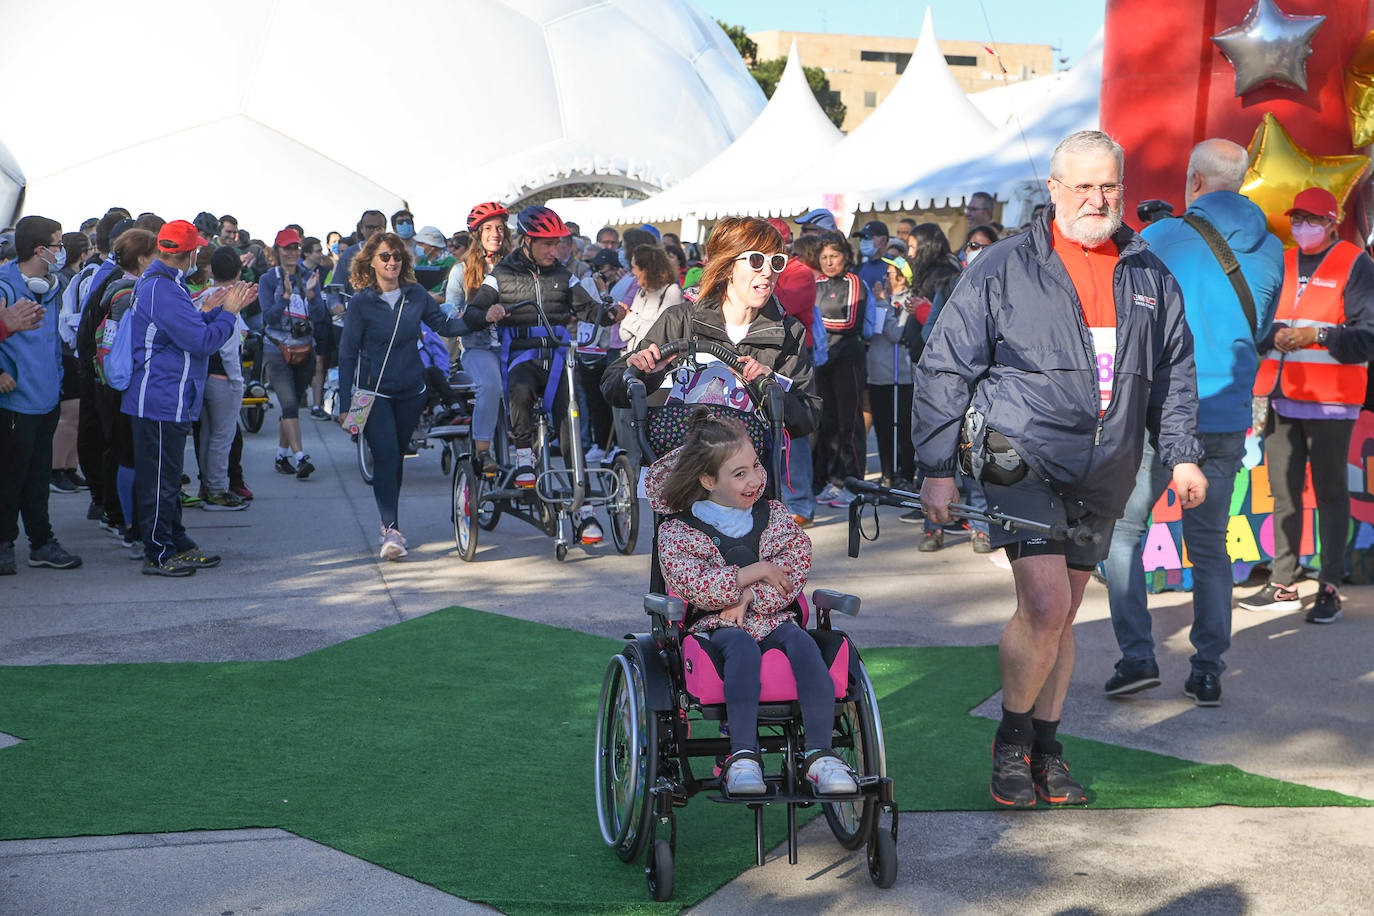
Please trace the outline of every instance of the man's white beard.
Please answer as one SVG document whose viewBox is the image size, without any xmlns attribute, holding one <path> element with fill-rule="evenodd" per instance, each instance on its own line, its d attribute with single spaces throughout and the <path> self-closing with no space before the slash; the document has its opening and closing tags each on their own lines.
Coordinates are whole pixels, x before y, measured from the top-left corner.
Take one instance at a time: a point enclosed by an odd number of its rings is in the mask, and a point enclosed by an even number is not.
<svg viewBox="0 0 1374 916">
<path fill-rule="evenodd" d="M 1107 241 L 1122 226 L 1122 210 L 1119 203 L 1115 205 L 1107 204 L 1106 222 L 1089 221 L 1080 216 L 1059 221 L 1060 232 L 1067 238 L 1086 247 L 1096 247 Z"/>
</svg>

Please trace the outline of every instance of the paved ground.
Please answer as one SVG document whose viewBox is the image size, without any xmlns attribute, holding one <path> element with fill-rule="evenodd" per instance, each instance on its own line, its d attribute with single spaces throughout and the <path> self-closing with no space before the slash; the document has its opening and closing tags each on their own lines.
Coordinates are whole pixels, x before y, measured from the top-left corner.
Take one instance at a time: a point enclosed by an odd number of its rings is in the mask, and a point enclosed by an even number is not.
<svg viewBox="0 0 1374 916">
<path fill-rule="evenodd" d="M 84 516 L 85 497 L 52 495 L 58 535 L 87 562 L 73 573 L 28 569 L 19 546 L 20 575 L 0 581 L 0 665 L 287 658 L 456 603 L 614 637 L 641 626 L 636 598 L 647 580 L 646 544 L 633 558 L 574 549 L 563 565 L 554 561 L 551 541 L 515 520 L 483 534 L 477 563 L 456 559 L 447 517 L 448 487 L 434 450 L 408 462 L 401 522 L 412 545 L 408 561 L 384 565 L 375 560 L 377 521 L 370 491 L 358 478 L 351 443 L 331 425 L 305 421 L 307 446 L 320 470 L 306 483 L 272 473 L 272 419 L 266 432 L 248 438 L 247 475 L 259 499 L 244 513 L 187 512 L 188 526 L 204 548 L 224 554 L 224 566 L 181 581 L 144 578 Z M 801 865 L 790 867 L 777 853 L 696 908 L 703 913 L 738 913 L 770 908 L 789 912 L 968 913 L 1022 911 L 1052 913 L 1277 913 L 1315 906 L 1322 912 L 1368 912 L 1372 906 L 1363 879 L 1374 865 L 1374 809 L 1245 809 L 921 814 L 903 818 L 899 883 L 888 893 L 872 889 L 860 856 L 842 854 L 820 826 L 804 830 Z M 1079 661 L 1064 720 L 1066 732 L 1374 798 L 1374 601 L 1369 589 L 1346 589 L 1346 619 L 1331 627 L 1306 626 L 1299 615 L 1258 615 L 1238 610 L 1222 709 L 1199 710 L 1180 693 L 1189 655 L 1187 595 L 1165 594 L 1152 599 L 1164 686 L 1135 700 L 1109 701 L 1099 695 L 1116 657 L 1103 588 L 1091 585 L 1077 627 Z M 433 913 L 489 911 L 279 830 L 0 842 L 0 913 Z M 850 561 L 838 511 L 812 530 L 817 559 L 811 582 L 863 595 L 864 611 L 848 628 L 861 646 L 994 644 L 1011 607 L 1010 574 L 957 542 L 933 556 L 913 551 L 916 531 L 885 509 L 881 539 Z M 950 761 L 984 780 L 982 761 Z M 975 711 L 992 715 L 1000 696 Z"/>
</svg>

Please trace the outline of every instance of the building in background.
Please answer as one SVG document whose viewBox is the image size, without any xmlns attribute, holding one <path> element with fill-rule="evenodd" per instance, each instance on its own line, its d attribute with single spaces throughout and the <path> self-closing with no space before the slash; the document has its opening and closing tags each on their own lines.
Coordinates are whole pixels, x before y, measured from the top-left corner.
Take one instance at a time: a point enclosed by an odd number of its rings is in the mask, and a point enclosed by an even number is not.
<svg viewBox="0 0 1374 916">
<path fill-rule="evenodd" d="M 841 130 L 849 133 L 881 104 L 903 73 L 915 44 L 915 38 L 867 36 L 770 30 L 748 34 L 758 47 L 757 58 L 762 61 L 786 56 L 792 41 L 796 40 L 801 59 L 809 67 L 821 67 L 825 72 L 832 91 L 837 92 L 848 110 Z M 972 93 L 1053 73 L 1055 51 L 1050 45 L 997 44 L 1001 65 L 980 41 L 939 41 L 939 47 L 957 80 L 966 92 Z"/>
</svg>

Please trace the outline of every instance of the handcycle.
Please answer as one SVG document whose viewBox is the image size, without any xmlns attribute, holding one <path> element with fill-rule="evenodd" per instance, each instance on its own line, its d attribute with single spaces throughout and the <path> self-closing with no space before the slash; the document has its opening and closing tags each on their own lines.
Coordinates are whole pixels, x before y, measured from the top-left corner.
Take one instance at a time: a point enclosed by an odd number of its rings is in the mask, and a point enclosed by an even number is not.
<svg viewBox="0 0 1374 916">
<path fill-rule="evenodd" d="M 544 336 L 525 338 L 528 348 L 537 350 L 537 358 L 552 360 L 561 351 L 563 358 L 560 373 L 568 394 L 568 417 L 561 436 L 556 433 L 550 406 L 536 402 L 534 487 L 517 487 L 516 479 L 521 469 L 511 463 L 504 409 L 490 450 L 500 468 L 495 475 L 484 475 L 475 453 L 460 454 L 454 463 L 450 511 L 458 554 L 465 561 L 472 561 L 476 555 L 480 530 L 492 531 L 504 513 L 525 521 L 555 540 L 555 559 L 565 561 L 571 541 L 567 533 L 584 506 L 606 509 L 613 541 L 620 554 L 632 554 L 637 544 L 640 523 L 634 464 L 622 449 L 616 448 L 599 467 L 587 467 L 578 429 L 578 391 L 574 355 L 576 343 L 566 332 L 560 335 L 548 319 L 540 303 L 533 301 L 512 306 L 534 305 L 539 315 Z M 556 452 L 562 466 L 555 463 Z"/>
<path fill-rule="evenodd" d="M 766 795 L 726 797 L 718 760 L 731 752 L 728 737 L 691 734 L 726 718 L 720 657 L 707 638 L 686 631 L 691 612 L 682 598 L 668 594 L 660 568 L 657 531 L 662 519 L 656 512 L 649 592 L 642 601 L 650 622 L 649 632 L 627 636 L 625 646 L 610 660 L 601 686 L 595 739 L 594 792 L 602 840 L 627 864 L 644 856 L 647 885 L 654 900 L 672 897 L 677 846 L 675 810 L 699 792 L 722 804 L 747 806 L 754 814 L 756 864 L 763 865 L 765 854 L 764 807 L 773 803 L 787 806 L 789 864 L 798 862 L 797 809 L 819 804 L 835 839 L 847 850 L 865 847 L 869 876 L 878 887 L 890 887 L 896 879 L 898 812 L 886 766 L 883 732 L 875 691 L 859 653 L 844 633 L 832 627 L 831 614 L 858 615 L 860 598 L 821 588 L 813 590 L 810 605 L 800 596 L 793 612 L 804 630 L 814 610 L 814 629 L 808 630 L 817 643 L 835 686 L 834 750 L 857 775 L 858 791 L 848 795 L 812 795 L 798 767 L 802 736 L 795 684 L 785 654 L 773 647 L 763 651 L 758 725 L 760 753 L 781 756 L 776 772 L 765 773 Z M 768 453 L 771 492 L 776 493 L 782 478 L 782 388 L 773 378 L 745 386 L 754 410 L 719 405 L 713 410 L 731 412 L 746 423 L 759 454 Z M 679 443 L 685 430 L 682 417 L 697 405 L 676 403 L 649 409 L 641 372 L 631 368 L 624 376 L 646 465 Z M 742 378 L 742 367 L 736 354 L 716 342 L 681 340 L 659 347 L 664 359 L 694 361 L 698 353 L 714 357 Z M 714 770 L 703 763 L 694 772 L 692 759 L 715 761 Z M 757 411 L 761 403 L 768 418 L 762 430 Z"/>
<path fill-rule="evenodd" d="M 246 335 L 241 351 L 241 361 L 244 386 L 239 424 L 248 432 L 255 433 L 260 431 L 264 423 L 266 411 L 272 406 L 266 385 L 263 379 L 263 353 L 264 337 L 262 332 L 250 330 Z"/>
</svg>

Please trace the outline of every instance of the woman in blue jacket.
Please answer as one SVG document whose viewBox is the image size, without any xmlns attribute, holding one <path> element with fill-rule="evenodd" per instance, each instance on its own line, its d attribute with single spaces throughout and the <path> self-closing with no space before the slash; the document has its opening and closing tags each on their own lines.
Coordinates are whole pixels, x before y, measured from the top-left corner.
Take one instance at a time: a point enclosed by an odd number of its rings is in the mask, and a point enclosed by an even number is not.
<svg viewBox="0 0 1374 916">
<path fill-rule="evenodd" d="M 259 280 L 259 299 L 267 342 L 264 348 L 264 371 L 277 396 L 281 410 L 279 425 L 279 443 L 275 465 L 278 473 L 293 474 L 300 480 L 306 479 L 315 468 L 303 450 L 298 411 L 304 404 L 315 370 L 314 345 L 314 327 L 329 321 L 319 286 L 319 273 L 300 269 L 302 240 L 296 230 L 287 227 L 277 234 L 273 247 L 277 265 Z"/>
<path fill-rule="evenodd" d="M 410 247 L 394 233 L 379 232 L 370 237 L 351 263 L 350 284 L 357 291 L 349 301 L 339 356 L 340 404 L 350 405 L 355 386 L 378 394 L 361 433 L 372 449 L 374 464 L 373 492 L 381 518 L 381 559 L 397 560 L 406 555 L 406 541 L 397 527 L 399 495 L 403 470 L 403 456 L 426 402 L 424 371 L 418 348 L 422 322 L 445 337 L 458 337 L 470 330 L 459 316 L 450 317 L 416 280 Z"/>
</svg>

